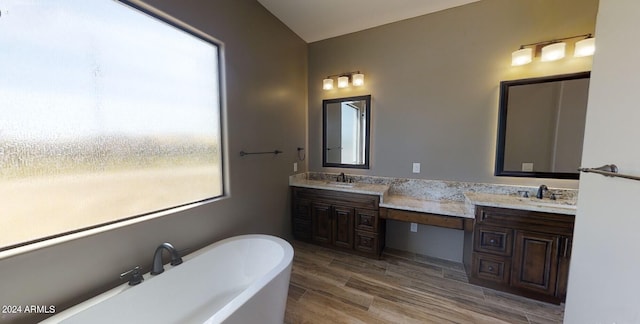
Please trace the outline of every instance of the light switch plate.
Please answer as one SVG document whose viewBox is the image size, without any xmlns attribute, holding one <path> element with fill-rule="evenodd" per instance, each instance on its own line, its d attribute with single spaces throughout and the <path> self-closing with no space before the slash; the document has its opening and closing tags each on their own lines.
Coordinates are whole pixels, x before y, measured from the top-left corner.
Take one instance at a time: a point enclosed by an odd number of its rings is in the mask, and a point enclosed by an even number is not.
<svg viewBox="0 0 640 324">
<path fill-rule="evenodd" d="M 293 165 L 293 172 L 297 172 L 298 171 L 298 167 L 297 162 L 294 162 Z"/>
<path fill-rule="evenodd" d="M 420 163 L 413 163 L 412 170 L 413 173 L 420 173 Z"/>
<path fill-rule="evenodd" d="M 413 232 L 417 232 L 418 228 L 417 223 L 411 223 L 410 226 L 410 231 Z"/>
</svg>

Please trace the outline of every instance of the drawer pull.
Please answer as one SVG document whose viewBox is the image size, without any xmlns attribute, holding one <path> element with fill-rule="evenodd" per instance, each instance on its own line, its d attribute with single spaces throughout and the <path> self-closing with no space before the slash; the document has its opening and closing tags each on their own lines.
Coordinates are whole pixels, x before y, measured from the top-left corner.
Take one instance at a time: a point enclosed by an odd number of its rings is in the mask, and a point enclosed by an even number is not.
<svg viewBox="0 0 640 324">
<path fill-rule="evenodd" d="M 496 240 L 495 239 L 491 239 L 490 242 L 491 244 L 495 244 L 496 242 Z"/>
<path fill-rule="evenodd" d="M 488 270 L 493 272 L 494 271 L 494 267 L 493 266 L 489 266 L 488 269 Z"/>
</svg>

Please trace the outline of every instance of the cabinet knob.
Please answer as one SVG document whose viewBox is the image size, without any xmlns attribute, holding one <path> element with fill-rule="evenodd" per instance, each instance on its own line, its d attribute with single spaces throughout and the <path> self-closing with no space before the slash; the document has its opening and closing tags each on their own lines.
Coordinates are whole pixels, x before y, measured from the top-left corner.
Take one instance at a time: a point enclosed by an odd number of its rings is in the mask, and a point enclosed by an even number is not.
<svg viewBox="0 0 640 324">
<path fill-rule="evenodd" d="M 489 271 L 494 271 L 494 267 L 492 266 L 490 266 L 488 267 Z"/>
<path fill-rule="evenodd" d="M 491 239 L 490 242 L 491 244 L 495 244 L 496 242 L 496 240 L 495 239 Z"/>
</svg>

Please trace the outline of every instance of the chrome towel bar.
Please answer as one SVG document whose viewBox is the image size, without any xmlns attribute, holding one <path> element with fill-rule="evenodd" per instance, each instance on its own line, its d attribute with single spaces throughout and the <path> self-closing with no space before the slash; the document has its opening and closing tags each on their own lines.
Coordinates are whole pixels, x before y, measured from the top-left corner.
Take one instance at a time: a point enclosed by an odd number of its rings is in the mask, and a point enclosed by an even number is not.
<svg viewBox="0 0 640 324">
<path fill-rule="evenodd" d="M 618 167 L 614 164 L 609 164 L 596 168 L 579 168 L 578 171 L 589 173 L 597 173 L 605 176 L 612 177 L 617 177 L 634 180 L 640 180 L 640 177 L 631 175 L 623 174 L 618 173 Z"/>
</svg>

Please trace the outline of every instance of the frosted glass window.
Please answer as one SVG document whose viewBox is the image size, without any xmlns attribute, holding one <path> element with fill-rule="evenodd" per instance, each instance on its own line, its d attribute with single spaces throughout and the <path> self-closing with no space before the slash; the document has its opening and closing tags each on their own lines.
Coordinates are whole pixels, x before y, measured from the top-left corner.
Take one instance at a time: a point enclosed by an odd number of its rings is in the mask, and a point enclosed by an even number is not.
<svg viewBox="0 0 640 324">
<path fill-rule="evenodd" d="M 177 27 L 113 0 L 1 0 L 0 5 L 0 183 L 0 250 L 50 237 L 213 198 L 223 194 L 220 107 L 220 47 L 208 36 Z"/>
</svg>

